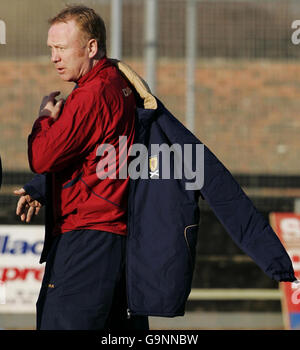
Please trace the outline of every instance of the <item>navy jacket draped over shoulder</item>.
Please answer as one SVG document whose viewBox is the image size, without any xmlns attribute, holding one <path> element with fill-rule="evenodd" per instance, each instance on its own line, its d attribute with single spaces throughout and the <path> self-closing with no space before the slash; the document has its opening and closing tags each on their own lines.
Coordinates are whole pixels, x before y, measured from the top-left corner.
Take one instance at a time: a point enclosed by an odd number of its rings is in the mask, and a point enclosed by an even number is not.
<svg viewBox="0 0 300 350">
<path fill-rule="evenodd" d="M 136 115 L 136 134 L 135 143 L 144 145 L 148 151 L 145 157 L 144 166 L 149 166 L 147 178 L 130 178 L 128 205 L 128 224 L 126 276 L 127 284 L 128 306 L 132 314 L 159 316 L 176 316 L 184 314 L 185 304 L 190 292 L 194 270 L 195 254 L 200 216 L 199 203 L 200 197 L 204 198 L 235 243 L 272 279 L 279 281 L 295 281 L 292 263 L 285 249 L 267 221 L 258 211 L 228 170 L 214 154 L 173 116 L 158 99 L 151 94 L 145 83 L 124 63 L 118 62 L 118 67 L 130 82 L 136 93 L 140 102 Z M 182 150 L 187 144 L 192 155 L 190 167 L 197 168 L 197 157 L 202 157 L 204 176 L 201 188 L 186 189 L 191 180 L 188 176 L 176 177 L 172 168 L 170 179 L 162 178 L 161 173 L 164 166 L 163 158 L 158 154 L 151 154 L 153 144 L 171 146 L 175 144 Z M 51 207 L 51 186 L 46 175 L 36 175 L 24 188 L 34 198 L 46 204 L 46 229 L 44 249 L 41 258 L 41 262 L 45 261 L 51 242 Z M 202 146 L 203 153 L 196 152 Z M 182 158 L 182 167 L 187 166 Z"/>
</svg>

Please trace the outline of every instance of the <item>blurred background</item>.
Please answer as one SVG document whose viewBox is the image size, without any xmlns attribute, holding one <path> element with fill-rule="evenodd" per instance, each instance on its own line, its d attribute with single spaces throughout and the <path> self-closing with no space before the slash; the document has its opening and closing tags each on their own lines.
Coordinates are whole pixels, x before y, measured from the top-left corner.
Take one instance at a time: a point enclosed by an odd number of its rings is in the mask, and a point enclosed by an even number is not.
<svg viewBox="0 0 300 350">
<path fill-rule="evenodd" d="M 297 27 L 291 27 L 300 17 L 300 2 L 290 0 L 115 0 L 77 1 L 93 8 L 103 17 L 107 27 L 108 51 L 110 57 L 122 59 L 141 75 L 148 82 L 154 93 L 176 117 L 207 145 L 231 172 L 268 221 L 270 212 L 300 212 L 300 164 L 299 160 L 300 132 L 300 47 L 297 40 Z M 25 225 L 20 223 L 15 214 L 16 198 L 11 192 L 32 178 L 27 159 L 27 139 L 37 115 L 42 97 L 52 91 L 60 90 L 65 98 L 73 88 L 73 84 L 61 82 L 50 61 L 50 53 L 46 44 L 49 18 L 53 16 L 69 2 L 58 0 L 11 0 L 0 4 L 0 151 L 4 173 L 3 184 L 0 194 L 0 224 L 5 228 L 0 233 L 0 271 L 4 277 L 5 257 L 14 255 L 7 245 L 21 242 L 6 239 L 11 226 L 21 230 Z M 232 241 L 206 203 L 202 200 L 199 204 L 201 209 L 196 262 L 192 292 L 188 301 L 186 316 L 174 319 L 150 318 L 153 329 L 283 329 L 281 295 L 276 282 L 270 280 Z M 18 287 L 10 306 L 0 305 L 0 329 L 31 329 L 35 328 L 34 301 L 38 289 L 31 290 L 31 299 L 24 296 L 26 277 L 20 273 Z M 42 230 L 44 211 L 35 220 L 34 224 Z M 7 282 L 17 279 L 17 273 L 8 275 Z M 39 269 L 37 254 L 33 254 L 34 262 Z M 17 305 L 24 302 L 28 305 L 23 309 Z M 25 233 L 24 240 L 28 239 L 31 233 Z"/>
</svg>

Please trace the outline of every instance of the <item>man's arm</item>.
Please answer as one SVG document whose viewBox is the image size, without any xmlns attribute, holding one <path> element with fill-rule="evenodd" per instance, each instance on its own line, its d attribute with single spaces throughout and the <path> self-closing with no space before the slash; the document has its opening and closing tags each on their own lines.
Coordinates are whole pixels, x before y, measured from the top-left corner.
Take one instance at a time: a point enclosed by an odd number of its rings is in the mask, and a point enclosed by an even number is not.
<svg viewBox="0 0 300 350">
<path fill-rule="evenodd" d="M 59 114 L 59 108 L 56 108 L 57 104 L 54 99 L 55 93 L 51 94 L 43 100 L 44 108 L 41 107 L 40 116 L 34 123 L 32 131 L 28 139 L 28 154 L 30 166 L 33 172 L 40 174 L 48 172 L 57 172 L 67 167 L 96 145 L 102 134 L 99 115 L 106 106 L 100 106 L 100 101 L 94 97 L 93 93 L 76 89 L 69 97 L 66 102 L 60 117 Z M 52 112 L 56 109 L 56 113 Z"/>
<path fill-rule="evenodd" d="M 33 199 L 38 201 L 39 202 L 43 205 L 47 204 L 46 203 L 46 175 L 44 174 L 36 174 L 31 180 L 23 186 L 23 188 L 27 194 L 29 194 Z"/>
</svg>

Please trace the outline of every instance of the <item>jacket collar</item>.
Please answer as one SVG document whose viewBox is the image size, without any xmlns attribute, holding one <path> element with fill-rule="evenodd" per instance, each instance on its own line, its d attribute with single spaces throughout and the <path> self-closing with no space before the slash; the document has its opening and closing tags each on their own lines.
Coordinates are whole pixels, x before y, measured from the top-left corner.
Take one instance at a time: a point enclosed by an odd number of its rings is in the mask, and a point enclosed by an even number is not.
<svg viewBox="0 0 300 350">
<path fill-rule="evenodd" d="M 113 59 L 108 60 L 116 66 L 123 75 L 130 83 L 143 102 L 143 108 L 137 107 L 137 113 L 140 124 L 141 123 L 146 127 L 151 124 L 157 113 L 159 106 L 158 101 L 154 95 L 152 95 L 151 91 L 147 83 L 129 66 L 123 62 Z"/>
<path fill-rule="evenodd" d="M 89 81 L 94 79 L 99 73 L 102 70 L 107 67 L 112 65 L 109 61 L 105 55 L 104 57 L 100 59 L 97 63 L 90 71 L 85 74 L 78 80 L 76 85 L 79 87 L 82 86 Z"/>
<path fill-rule="evenodd" d="M 145 81 L 129 66 L 123 62 L 117 60 L 113 60 L 111 59 L 110 61 L 117 66 L 117 67 L 131 84 L 134 88 L 140 97 L 143 101 L 144 108 L 150 110 L 156 110 L 158 106 L 157 103 L 156 98 L 153 96 L 149 87 Z"/>
</svg>

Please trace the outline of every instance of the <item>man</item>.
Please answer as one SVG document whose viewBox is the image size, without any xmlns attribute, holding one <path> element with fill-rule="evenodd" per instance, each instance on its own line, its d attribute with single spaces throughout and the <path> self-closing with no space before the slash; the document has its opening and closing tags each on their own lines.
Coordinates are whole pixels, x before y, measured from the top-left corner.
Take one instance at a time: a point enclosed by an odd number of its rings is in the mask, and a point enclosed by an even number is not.
<svg viewBox="0 0 300 350">
<path fill-rule="evenodd" d="M 32 170 L 39 174 L 16 194 L 21 195 L 16 213 L 28 222 L 40 209 L 41 204 L 46 204 L 46 233 L 41 262 L 47 260 L 45 277 L 37 305 L 38 329 L 92 329 L 137 327 L 145 330 L 148 326 L 146 315 L 170 317 L 184 315 L 186 301 L 190 292 L 193 274 L 199 219 L 198 201 L 200 192 L 237 245 L 256 262 L 269 277 L 277 281 L 296 281 L 290 258 L 275 233 L 222 163 L 206 146 L 203 154 L 204 182 L 203 187 L 187 191 L 186 186 L 191 181 L 189 177 L 164 179 L 160 177 L 162 161 L 158 153 L 143 156 L 143 170 L 147 168 L 149 160 L 156 160 L 150 163 L 150 173 L 156 171 L 157 179 L 132 177 L 127 200 L 127 190 L 128 180 L 105 179 L 100 181 L 97 176 L 98 146 L 105 143 L 114 146 L 117 150 L 116 154 L 122 152 L 116 143 L 119 134 L 128 137 L 128 146 L 132 145 L 134 132 L 136 142 L 150 152 L 152 145 L 189 145 L 194 149 L 203 144 L 178 121 L 149 90 L 140 77 L 123 63 L 117 63 L 118 68 L 126 78 L 127 84 L 105 57 L 97 58 L 98 48 L 104 42 L 102 34 L 100 44 L 93 39 L 98 35 L 83 37 L 78 34 L 90 32 L 75 21 L 73 15 L 79 9 L 73 6 L 71 18 L 68 9 L 51 21 L 48 42 L 53 51 L 52 59 L 63 79 L 76 82 L 78 87 L 65 102 L 56 101 L 57 91 L 43 99 L 40 115 L 29 138 L 29 159 Z M 126 292 L 123 268 L 125 238 L 126 234 Z M 132 90 L 137 98 L 135 130 L 133 133 L 133 114 L 135 103 Z M 117 159 L 117 173 L 125 162 L 120 155 Z M 180 158 L 181 165 L 194 168 L 193 164 L 188 164 Z M 127 305 L 129 320 L 124 319 Z M 193 156 L 190 161 L 197 163 L 198 157 Z M 80 6 L 81 20 L 85 17 Z"/>
<path fill-rule="evenodd" d="M 147 317 L 133 317 L 127 320 L 127 310 L 124 271 L 124 257 L 127 229 L 127 203 L 128 179 L 99 179 L 96 173 L 96 166 L 100 159 L 96 151 L 100 144 L 107 143 L 115 146 L 117 150 L 116 166 L 119 170 L 118 142 L 120 135 L 127 136 L 128 148 L 133 142 L 134 136 L 135 98 L 126 81 L 106 57 L 106 37 L 104 21 L 93 10 L 83 6 L 69 6 L 51 20 L 47 43 L 51 50 L 51 59 L 60 77 L 65 81 L 76 83 L 76 87 L 66 100 L 55 100 L 60 91 L 53 92 L 43 98 L 38 117 L 33 126 L 32 132 L 28 140 L 28 153 L 30 166 L 33 172 L 40 174 L 46 173 L 52 188 L 51 198 L 54 222 L 51 234 L 55 237 L 47 258 L 45 274 L 37 304 L 37 329 L 110 329 L 117 328 L 148 329 Z M 14 192 L 21 196 L 16 212 L 23 220 L 30 221 L 31 217 L 39 211 L 41 205 L 22 189 Z"/>
</svg>

